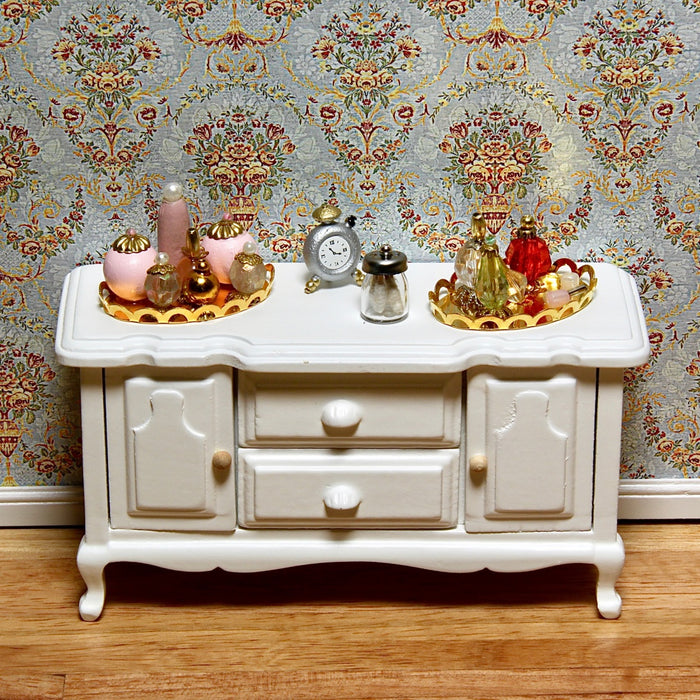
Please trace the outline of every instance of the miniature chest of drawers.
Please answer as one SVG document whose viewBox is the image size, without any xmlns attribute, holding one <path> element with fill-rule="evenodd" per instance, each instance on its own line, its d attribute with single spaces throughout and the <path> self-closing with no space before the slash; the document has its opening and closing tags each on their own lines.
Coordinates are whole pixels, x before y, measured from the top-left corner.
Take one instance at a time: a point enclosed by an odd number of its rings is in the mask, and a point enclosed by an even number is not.
<svg viewBox="0 0 700 700">
<path fill-rule="evenodd" d="M 590 563 L 598 570 L 597 601 L 601 616 L 618 617 L 622 604 L 614 586 L 624 561 L 624 546 L 617 532 L 617 497 L 624 369 L 645 362 L 650 348 L 633 278 L 613 265 L 595 265 L 598 287 L 593 302 L 574 316 L 548 325 L 509 331 L 472 331 L 447 327 L 432 317 L 427 296 L 437 280 L 451 274 L 449 263 L 412 264 L 408 272 L 410 311 L 406 321 L 380 326 L 361 320 L 359 289 L 351 285 L 304 294 L 305 266 L 291 263 L 277 265 L 273 291 L 261 305 L 232 316 L 200 323 L 140 324 L 113 319 L 101 309 L 96 293 L 103 274 L 99 264 L 76 269 L 65 278 L 55 348 L 62 363 L 80 368 L 86 532 L 78 550 L 78 566 L 88 588 L 79 605 L 81 617 L 92 621 L 101 615 L 105 598 L 104 567 L 112 561 L 132 561 L 187 571 L 225 570 L 248 572 L 316 563 L 367 561 L 407 565 L 449 572 L 520 571 L 568 563 Z"/>
</svg>

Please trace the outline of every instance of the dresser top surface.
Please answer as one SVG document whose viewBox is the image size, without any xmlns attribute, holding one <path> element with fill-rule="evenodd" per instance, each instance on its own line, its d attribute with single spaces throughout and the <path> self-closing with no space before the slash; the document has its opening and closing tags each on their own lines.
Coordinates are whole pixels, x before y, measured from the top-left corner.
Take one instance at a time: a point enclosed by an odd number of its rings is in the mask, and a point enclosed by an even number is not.
<svg viewBox="0 0 700 700">
<path fill-rule="evenodd" d="M 588 306 L 570 318 L 533 328 L 497 331 L 466 330 L 448 327 L 433 318 L 427 296 L 440 278 L 449 278 L 453 269 L 452 263 L 414 263 L 408 266 L 409 314 L 406 320 L 392 324 L 371 324 L 360 317 L 360 288 L 352 284 L 318 289 L 314 294 L 304 294 L 307 269 L 302 263 L 276 263 L 273 288 L 267 300 L 247 311 L 202 323 L 142 324 L 114 319 L 104 312 L 98 298 L 98 285 L 104 279 L 101 264 L 79 267 L 66 276 L 60 305 L 56 341 L 57 357 L 66 365 L 84 367 L 113 367 L 138 365 L 186 367 L 224 364 L 252 371 L 298 372 L 362 372 L 385 371 L 434 373 L 460 371 L 476 365 L 523 366 L 570 365 L 604 367 L 629 367 L 645 363 L 649 352 L 647 332 L 634 279 L 624 271 L 609 264 L 594 264 L 598 284 L 594 298 Z"/>
</svg>

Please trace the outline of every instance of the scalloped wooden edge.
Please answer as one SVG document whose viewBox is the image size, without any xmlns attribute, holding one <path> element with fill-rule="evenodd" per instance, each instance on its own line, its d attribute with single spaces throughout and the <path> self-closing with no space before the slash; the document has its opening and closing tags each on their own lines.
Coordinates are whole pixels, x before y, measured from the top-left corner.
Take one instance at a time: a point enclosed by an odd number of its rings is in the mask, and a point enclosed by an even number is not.
<svg viewBox="0 0 700 700">
<path fill-rule="evenodd" d="M 452 284 L 447 280 L 441 279 L 437 282 L 433 291 L 429 291 L 428 295 L 433 316 L 442 323 L 452 327 L 470 330 L 495 331 L 500 330 L 520 330 L 549 324 L 569 317 L 586 307 L 593 298 L 597 282 L 594 269 L 590 265 L 585 264 L 578 267 L 570 259 L 561 259 L 554 263 L 553 267 L 557 270 L 565 266 L 582 276 L 587 273 L 589 279 L 588 284 L 588 290 L 578 298 L 569 302 L 558 309 L 544 309 L 533 316 L 528 314 L 518 314 L 502 319 L 492 315 L 472 319 L 465 315 L 457 313 L 446 313 L 443 307 L 449 302 L 449 294 L 441 297 L 440 293 L 444 290 L 453 290 Z"/>
<path fill-rule="evenodd" d="M 226 317 L 247 310 L 265 300 L 269 295 L 271 291 L 275 273 L 273 265 L 269 263 L 265 265 L 268 276 L 262 288 L 252 294 L 234 298 L 221 304 L 209 304 L 194 308 L 183 307 L 179 306 L 160 311 L 144 302 L 128 306 L 115 301 L 115 297 L 105 282 L 101 282 L 99 286 L 98 295 L 101 305 L 107 314 L 122 321 L 145 323 L 173 324 L 178 323 L 201 322 Z"/>
</svg>

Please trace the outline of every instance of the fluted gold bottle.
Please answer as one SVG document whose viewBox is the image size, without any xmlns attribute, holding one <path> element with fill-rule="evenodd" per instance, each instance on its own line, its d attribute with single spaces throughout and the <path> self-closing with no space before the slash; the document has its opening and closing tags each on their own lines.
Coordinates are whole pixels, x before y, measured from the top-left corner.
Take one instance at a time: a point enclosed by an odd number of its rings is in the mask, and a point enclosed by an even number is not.
<svg viewBox="0 0 700 700">
<path fill-rule="evenodd" d="M 184 302 L 196 306 L 200 306 L 212 303 L 216 300 L 220 286 L 217 276 L 213 273 L 206 259 L 208 252 L 201 246 L 198 228 L 192 227 L 187 230 L 186 244 L 182 251 L 189 259 L 191 263 L 190 271 L 183 278 L 181 296 Z"/>
</svg>

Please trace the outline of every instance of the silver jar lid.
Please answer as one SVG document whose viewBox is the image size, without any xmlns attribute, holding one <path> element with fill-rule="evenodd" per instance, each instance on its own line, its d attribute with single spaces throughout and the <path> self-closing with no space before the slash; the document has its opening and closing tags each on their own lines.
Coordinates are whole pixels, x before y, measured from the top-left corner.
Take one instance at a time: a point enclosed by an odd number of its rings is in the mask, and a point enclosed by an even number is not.
<svg viewBox="0 0 700 700">
<path fill-rule="evenodd" d="M 362 270 L 366 273 L 374 275 L 395 275 L 405 272 L 407 268 L 407 258 L 405 254 L 399 251 L 393 249 L 390 245 L 386 244 L 379 249 L 366 254 L 363 260 L 362 266 Z"/>
</svg>

